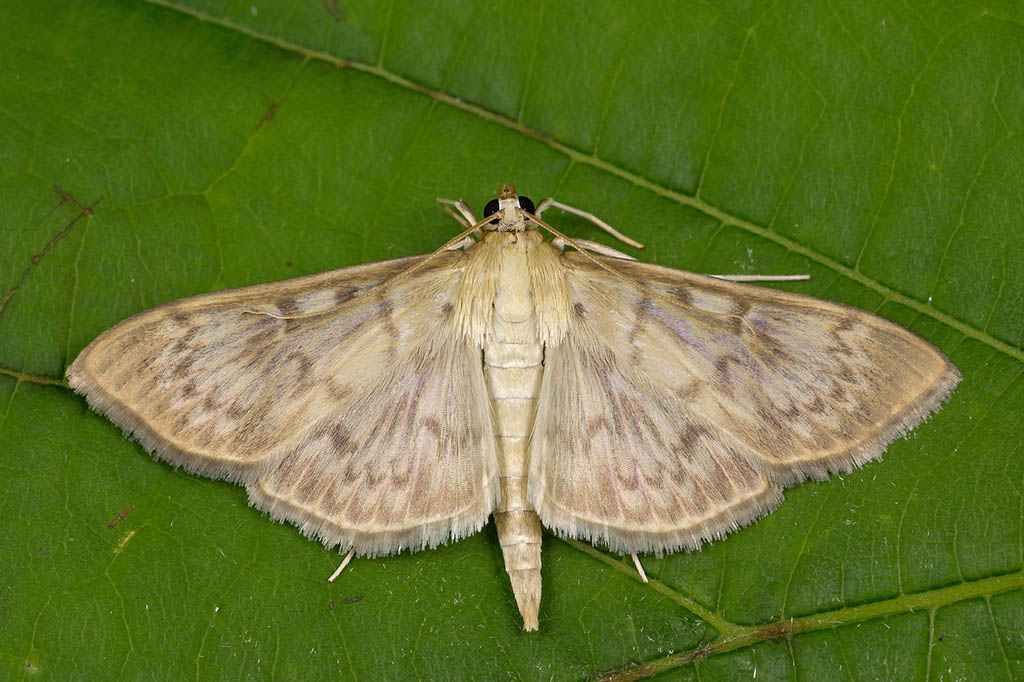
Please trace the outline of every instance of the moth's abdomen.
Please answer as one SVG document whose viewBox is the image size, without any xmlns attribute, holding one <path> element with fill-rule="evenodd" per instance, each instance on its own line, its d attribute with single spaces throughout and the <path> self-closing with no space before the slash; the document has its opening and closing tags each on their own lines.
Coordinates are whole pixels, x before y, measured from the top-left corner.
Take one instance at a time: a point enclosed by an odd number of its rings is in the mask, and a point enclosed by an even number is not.
<svg viewBox="0 0 1024 682">
<path fill-rule="evenodd" d="M 564 285 L 543 274 L 557 265 L 557 253 L 534 231 L 510 233 L 485 232 L 483 241 L 470 250 L 470 259 L 457 303 L 464 333 L 483 347 L 485 381 L 491 402 L 498 449 L 500 501 L 493 513 L 505 562 L 525 630 L 537 630 L 541 591 L 541 527 L 539 518 L 527 499 L 528 444 L 533 428 L 543 369 L 544 342 L 553 335 L 550 311 L 552 293 L 564 292 Z"/>
<path fill-rule="evenodd" d="M 499 539 L 515 596 L 526 630 L 536 630 L 538 625 L 538 611 L 541 593 L 541 527 L 539 518 L 527 501 L 527 447 L 533 423 L 542 372 L 542 345 L 535 343 L 489 343 L 484 348 L 485 377 L 492 402 L 498 443 L 501 501 L 494 513 Z"/>
</svg>

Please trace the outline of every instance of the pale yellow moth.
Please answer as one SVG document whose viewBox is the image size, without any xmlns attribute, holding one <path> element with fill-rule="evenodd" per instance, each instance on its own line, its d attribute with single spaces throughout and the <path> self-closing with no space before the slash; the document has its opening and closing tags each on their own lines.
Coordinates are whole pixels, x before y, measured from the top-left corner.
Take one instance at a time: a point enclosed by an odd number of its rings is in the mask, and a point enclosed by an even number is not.
<svg viewBox="0 0 1024 682">
<path fill-rule="evenodd" d="M 638 262 L 597 244 L 570 240 L 543 223 L 532 203 L 506 185 L 478 223 L 464 202 L 451 202 L 468 220 L 468 229 L 436 252 L 180 300 L 140 313 L 98 336 L 67 370 L 70 386 L 152 453 L 192 472 L 245 484 L 251 504 L 330 545 L 372 556 L 431 547 L 475 533 L 493 515 L 525 630 L 539 627 L 541 526 L 624 553 L 689 550 L 753 521 L 780 504 L 783 488 L 807 477 L 822 479 L 879 457 L 887 444 L 936 411 L 961 378 L 956 368 L 930 343 L 879 316 L 836 303 Z M 557 236 L 546 243 L 538 226 Z"/>
</svg>

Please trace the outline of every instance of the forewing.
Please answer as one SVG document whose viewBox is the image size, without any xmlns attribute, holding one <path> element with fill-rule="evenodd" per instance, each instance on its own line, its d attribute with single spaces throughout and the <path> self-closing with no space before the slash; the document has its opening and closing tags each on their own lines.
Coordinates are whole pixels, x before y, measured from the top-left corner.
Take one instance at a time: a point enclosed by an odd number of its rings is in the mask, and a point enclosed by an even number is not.
<svg viewBox="0 0 1024 682">
<path fill-rule="evenodd" d="M 84 350 L 68 370 L 70 385 L 100 411 L 158 456 L 192 471 L 247 484 L 252 503 L 330 543 L 347 543 L 368 554 L 425 546 L 472 532 L 484 523 L 493 505 L 496 458 L 479 357 L 453 334 L 452 303 L 461 275 L 461 253 L 443 253 L 380 291 L 373 287 L 421 262 L 423 256 L 373 263 L 297 279 L 193 297 L 145 311 L 105 332 Z"/>
<path fill-rule="evenodd" d="M 545 524 L 571 536 L 596 539 L 619 551 L 664 550 L 693 545 L 744 524 L 771 509 L 781 498 L 780 487 L 807 476 L 822 478 L 880 456 L 886 445 L 934 411 L 959 380 L 959 373 L 937 349 L 906 330 L 875 315 L 835 303 L 759 287 L 741 285 L 648 264 L 600 257 L 600 261 L 640 286 L 608 272 L 583 256 L 569 253 L 566 277 L 574 315 L 568 342 L 548 349 L 530 460 L 530 497 Z"/>
</svg>

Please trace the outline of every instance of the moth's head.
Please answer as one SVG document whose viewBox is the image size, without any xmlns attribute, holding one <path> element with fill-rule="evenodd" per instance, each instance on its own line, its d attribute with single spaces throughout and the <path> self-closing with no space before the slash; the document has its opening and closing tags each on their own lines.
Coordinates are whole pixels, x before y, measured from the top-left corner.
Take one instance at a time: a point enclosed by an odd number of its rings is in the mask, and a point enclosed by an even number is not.
<svg viewBox="0 0 1024 682">
<path fill-rule="evenodd" d="M 536 209 L 533 203 L 528 197 L 517 195 L 514 185 L 504 184 L 500 190 L 497 198 L 490 200 L 484 208 L 484 217 L 496 216 L 483 227 L 487 230 L 505 232 L 521 232 L 531 229 L 536 229 L 535 225 L 526 219 L 524 213 L 532 215 Z"/>
</svg>

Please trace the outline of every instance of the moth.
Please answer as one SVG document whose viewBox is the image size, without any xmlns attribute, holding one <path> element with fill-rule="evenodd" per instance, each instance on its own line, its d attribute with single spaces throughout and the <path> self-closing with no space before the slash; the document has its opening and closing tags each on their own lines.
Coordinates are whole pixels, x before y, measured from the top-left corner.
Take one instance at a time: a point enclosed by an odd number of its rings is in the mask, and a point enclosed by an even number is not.
<svg viewBox="0 0 1024 682">
<path fill-rule="evenodd" d="M 149 309 L 116 325 L 89 344 L 66 371 L 71 387 L 155 456 L 192 472 L 245 485 L 251 505 L 325 543 L 371 556 L 429 548 L 470 535 L 494 516 L 506 566 L 525 630 L 537 630 L 541 587 L 541 527 L 625 553 L 692 550 L 769 512 L 781 502 L 783 488 L 808 477 L 820 480 L 880 457 L 886 445 L 936 411 L 961 378 L 959 372 L 939 350 L 913 333 L 872 313 L 807 296 L 727 281 L 632 260 L 591 242 L 573 241 L 547 225 L 531 201 L 506 184 L 477 221 L 466 203 L 454 202 L 469 228 L 435 253 L 365 264 L 295 279 L 196 296 Z M 539 227 L 556 235 L 546 242 Z"/>
</svg>

